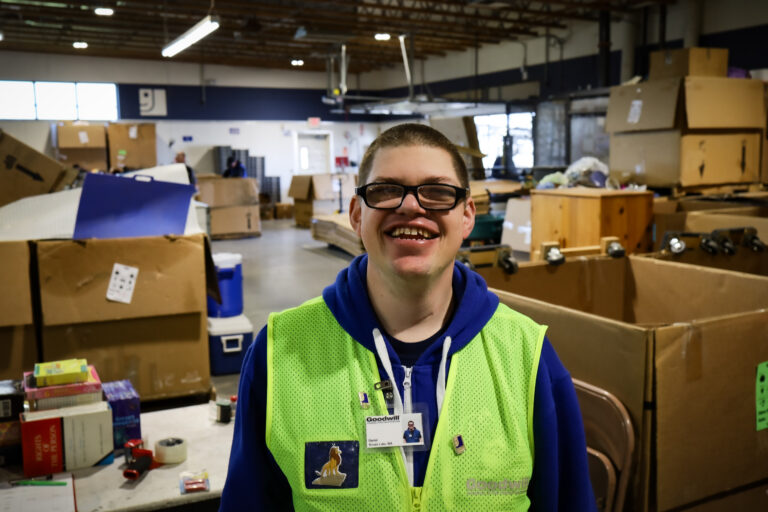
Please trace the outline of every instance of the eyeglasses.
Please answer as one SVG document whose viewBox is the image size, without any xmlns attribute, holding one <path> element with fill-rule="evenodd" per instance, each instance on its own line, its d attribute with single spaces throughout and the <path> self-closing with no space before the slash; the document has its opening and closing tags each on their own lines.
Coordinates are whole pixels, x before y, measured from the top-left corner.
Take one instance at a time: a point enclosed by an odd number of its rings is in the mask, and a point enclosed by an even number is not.
<svg viewBox="0 0 768 512">
<path fill-rule="evenodd" d="M 415 186 L 408 186 L 395 183 L 371 183 L 355 189 L 355 193 L 360 196 L 368 207 L 376 209 L 398 209 L 402 204 L 407 193 L 413 192 L 419 205 L 426 210 L 441 211 L 453 209 L 459 202 L 467 196 L 468 189 L 446 184 L 426 184 Z"/>
</svg>

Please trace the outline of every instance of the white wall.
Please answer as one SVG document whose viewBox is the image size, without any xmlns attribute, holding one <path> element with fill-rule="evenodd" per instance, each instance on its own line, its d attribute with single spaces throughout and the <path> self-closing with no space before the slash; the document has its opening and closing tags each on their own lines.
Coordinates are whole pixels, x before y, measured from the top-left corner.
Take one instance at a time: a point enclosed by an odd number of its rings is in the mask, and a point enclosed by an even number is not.
<svg viewBox="0 0 768 512">
<path fill-rule="evenodd" d="M 213 146 L 231 146 L 236 149 L 248 149 L 250 156 L 264 156 L 266 176 L 280 176 L 283 202 L 288 202 L 287 193 L 293 173 L 294 161 L 292 131 L 312 131 L 306 122 L 254 121 L 156 121 L 157 145 L 157 160 L 159 165 L 173 163 L 176 152 L 183 151 L 187 154 L 187 162 L 197 173 L 214 173 L 215 169 Z M 333 139 L 333 157 L 347 155 L 351 161 L 359 163 L 367 147 L 381 131 L 377 123 L 322 122 L 316 129 L 331 132 Z M 27 144 L 52 157 L 56 157 L 50 135 L 50 121 L 0 121 L 0 128 Z M 183 142 L 183 136 L 192 136 L 192 142 Z M 240 131 L 237 135 L 230 134 L 230 127 Z M 345 171 L 357 172 L 356 168 Z"/>
</svg>

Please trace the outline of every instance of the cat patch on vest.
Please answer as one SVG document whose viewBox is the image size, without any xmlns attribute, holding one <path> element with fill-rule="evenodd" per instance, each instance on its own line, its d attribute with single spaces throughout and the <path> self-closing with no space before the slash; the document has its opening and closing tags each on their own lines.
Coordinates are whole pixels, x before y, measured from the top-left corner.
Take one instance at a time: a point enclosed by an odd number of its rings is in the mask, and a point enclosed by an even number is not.
<svg viewBox="0 0 768 512">
<path fill-rule="evenodd" d="M 335 488 L 357 488 L 359 476 L 359 441 L 328 441 L 326 442 L 305 442 L 305 462 L 304 466 L 305 480 L 306 489 Z"/>
</svg>

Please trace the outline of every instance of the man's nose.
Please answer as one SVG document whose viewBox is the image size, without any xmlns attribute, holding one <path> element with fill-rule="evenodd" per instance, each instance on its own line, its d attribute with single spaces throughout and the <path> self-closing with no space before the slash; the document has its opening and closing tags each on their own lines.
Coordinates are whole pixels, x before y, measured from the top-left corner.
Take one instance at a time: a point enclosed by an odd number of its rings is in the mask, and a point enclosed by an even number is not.
<svg viewBox="0 0 768 512">
<path fill-rule="evenodd" d="M 410 211 L 423 211 L 423 209 L 419 203 L 417 197 L 417 192 L 413 190 L 406 192 L 402 202 L 399 209 L 404 209 Z"/>
</svg>

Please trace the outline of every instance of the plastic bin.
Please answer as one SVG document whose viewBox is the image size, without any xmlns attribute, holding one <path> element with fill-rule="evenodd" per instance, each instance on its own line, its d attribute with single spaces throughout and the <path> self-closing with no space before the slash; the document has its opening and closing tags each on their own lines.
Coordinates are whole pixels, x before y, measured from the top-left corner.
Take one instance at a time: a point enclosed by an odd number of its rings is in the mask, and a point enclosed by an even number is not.
<svg viewBox="0 0 768 512">
<path fill-rule="evenodd" d="M 208 316 L 218 318 L 234 317 L 243 314 L 243 295 L 242 258 L 241 254 L 233 253 L 215 253 L 213 258 L 217 273 L 217 277 L 222 299 L 222 303 L 218 304 L 210 295 L 207 299 Z"/>
<path fill-rule="evenodd" d="M 240 315 L 235 317 L 223 318 L 208 318 L 209 350 L 211 375 L 217 375 L 239 373 L 245 353 L 248 348 L 253 341 L 253 326 L 246 316 Z"/>
</svg>

